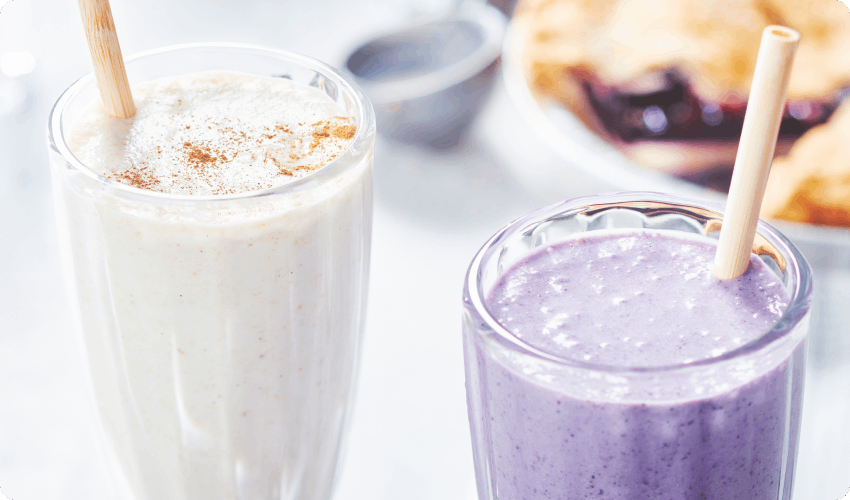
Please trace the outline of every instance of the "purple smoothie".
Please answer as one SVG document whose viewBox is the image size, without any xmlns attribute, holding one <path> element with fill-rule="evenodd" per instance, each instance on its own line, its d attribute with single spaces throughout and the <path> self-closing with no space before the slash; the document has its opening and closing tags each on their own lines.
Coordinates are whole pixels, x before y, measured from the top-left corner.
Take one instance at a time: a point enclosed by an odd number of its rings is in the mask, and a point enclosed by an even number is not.
<svg viewBox="0 0 850 500">
<path fill-rule="evenodd" d="M 790 498 L 790 474 L 796 452 L 803 370 L 803 343 L 790 350 L 744 357 L 713 367 L 704 361 L 742 347 L 767 333 L 784 313 L 790 299 L 778 277 L 755 255 L 742 278 L 722 283 L 710 274 L 716 247 L 712 240 L 675 232 L 642 231 L 610 233 L 573 239 L 537 251 L 505 271 L 487 296 L 487 308 L 496 320 L 525 344 L 559 358 L 597 365 L 597 371 L 531 360 L 486 345 L 467 334 L 468 396 L 472 429 L 486 469 L 489 497 L 504 500 L 563 499 L 650 500 L 773 500 Z M 674 365 L 694 365 L 670 375 L 659 368 Z M 632 376 L 620 372 L 626 367 L 646 371 Z"/>
</svg>

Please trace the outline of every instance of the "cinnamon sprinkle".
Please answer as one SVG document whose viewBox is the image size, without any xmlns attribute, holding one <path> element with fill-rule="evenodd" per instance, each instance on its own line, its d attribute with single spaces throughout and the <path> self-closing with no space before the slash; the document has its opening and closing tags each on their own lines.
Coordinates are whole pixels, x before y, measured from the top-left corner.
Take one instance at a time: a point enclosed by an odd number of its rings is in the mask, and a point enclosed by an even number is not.
<svg viewBox="0 0 850 500">
<path fill-rule="evenodd" d="M 168 152 L 180 151 L 176 158 L 177 164 L 186 166 L 168 174 L 166 179 L 157 178 L 143 163 L 108 174 L 111 179 L 143 189 L 168 192 L 169 185 L 192 184 L 202 184 L 208 186 L 212 194 L 233 194 L 244 191 L 225 186 L 220 175 L 239 154 L 248 154 L 254 156 L 256 160 L 274 165 L 271 182 L 254 184 L 249 190 L 266 188 L 281 182 L 274 179 L 291 178 L 314 171 L 333 161 L 356 134 L 357 127 L 344 117 L 335 117 L 330 120 L 319 121 L 309 125 L 305 135 L 311 139 L 304 152 L 299 145 L 301 141 L 295 132 L 285 125 L 277 124 L 251 136 L 245 131 L 215 123 L 208 125 L 208 129 L 214 127 L 221 137 L 214 145 L 207 141 L 183 140 L 178 148 L 157 145 L 150 153 L 158 160 L 164 159 Z"/>
<path fill-rule="evenodd" d="M 211 154 L 211 149 L 207 146 L 195 146 L 188 142 L 184 142 L 184 147 L 188 152 L 187 157 L 187 161 L 189 165 L 195 168 L 205 168 L 218 166 L 219 158 Z"/>
<path fill-rule="evenodd" d="M 332 127 L 331 134 L 335 137 L 341 139 L 349 140 L 353 139 L 356 133 L 356 126 L 352 125 L 337 125 Z"/>
<path fill-rule="evenodd" d="M 160 184 L 159 180 L 150 173 L 147 167 L 143 167 L 136 170 L 126 170 L 113 173 L 107 173 L 105 176 L 121 183 L 130 185 L 137 188 L 156 191 Z"/>
<path fill-rule="evenodd" d="M 278 96 L 291 96 L 290 82 L 283 88 L 277 80 L 257 83 L 257 78 L 227 73 L 227 84 L 236 86 L 250 79 L 252 85 L 238 87 L 249 106 L 242 113 L 241 104 L 217 99 L 218 87 L 207 85 L 206 75 L 197 76 L 199 93 L 181 95 L 182 99 L 157 99 L 161 95 L 173 92 L 157 81 L 134 95 L 141 112 L 134 118 L 107 134 L 109 143 L 116 144 L 116 152 L 97 168 L 115 181 L 142 189 L 175 194 L 223 194 L 248 192 L 287 183 L 322 168 L 337 159 L 356 136 L 357 128 L 348 117 L 334 116 L 332 106 L 297 109 L 291 114 L 277 111 L 279 101 L 284 104 L 280 109 L 287 110 L 289 97 L 281 101 Z M 98 153 L 104 141 L 97 139 L 86 146 L 93 153 L 85 161 L 94 165 L 106 156 Z M 268 108 L 255 106 L 270 99 Z M 234 106 L 239 112 L 230 114 Z"/>
</svg>

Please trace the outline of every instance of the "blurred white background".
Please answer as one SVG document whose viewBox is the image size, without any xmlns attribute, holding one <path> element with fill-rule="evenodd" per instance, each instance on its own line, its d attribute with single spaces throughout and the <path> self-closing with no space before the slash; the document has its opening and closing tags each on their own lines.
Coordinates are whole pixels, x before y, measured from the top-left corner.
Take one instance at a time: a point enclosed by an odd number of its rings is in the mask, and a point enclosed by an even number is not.
<svg viewBox="0 0 850 500">
<path fill-rule="evenodd" d="M 532 136 L 498 80 L 495 87 L 461 146 L 440 153 L 379 138 L 376 153 L 376 206 L 370 299 L 359 390 L 336 500 L 474 500 L 475 492 L 464 392 L 460 329 L 461 287 L 467 265 L 480 245 L 503 224 L 531 210 L 563 198 L 609 190 L 581 172 L 559 168 L 563 161 Z M 91 69 L 74 0 L 11 0 L 0 12 L 0 489 L 13 500 L 70 499 L 114 499 L 95 441 L 81 355 L 64 300 L 49 185 L 45 132 L 48 112 L 64 88 Z M 262 44 L 297 51 L 339 67 L 356 45 L 379 33 L 451 11 L 454 0 L 317 0 L 313 1 L 203 0 L 129 2 L 112 0 L 114 17 L 125 55 L 169 44 L 205 41 L 227 41 Z M 554 172 L 550 189 L 537 193 L 517 179 L 525 170 Z M 797 495 L 802 500 L 831 500 L 844 494 L 842 489 L 821 491 L 826 497 Z"/>
</svg>

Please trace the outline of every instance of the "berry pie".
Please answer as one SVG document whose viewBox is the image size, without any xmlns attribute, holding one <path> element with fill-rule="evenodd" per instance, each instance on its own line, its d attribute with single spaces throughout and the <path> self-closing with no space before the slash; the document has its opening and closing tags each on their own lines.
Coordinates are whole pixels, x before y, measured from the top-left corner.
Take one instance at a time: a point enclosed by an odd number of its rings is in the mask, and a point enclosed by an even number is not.
<svg viewBox="0 0 850 500">
<path fill-rule="evenodd" d="M 763 28 L 783 24 L 802 34 L 788 90 L 788 105 L 780 127 L 777 156 L 787 155 L 796 141 L 811 129 L 827 124 L 850 91 L 850 12 L 839 0 L 525 0 L 519 4 L 516 16 L 526 26 L 523 57 L 529 82 L 537 98 L 553 100 L 570 109 L 587 127 L 608 140 L 634 161 L 723 191 L 728 186 Z"/>
</svg>

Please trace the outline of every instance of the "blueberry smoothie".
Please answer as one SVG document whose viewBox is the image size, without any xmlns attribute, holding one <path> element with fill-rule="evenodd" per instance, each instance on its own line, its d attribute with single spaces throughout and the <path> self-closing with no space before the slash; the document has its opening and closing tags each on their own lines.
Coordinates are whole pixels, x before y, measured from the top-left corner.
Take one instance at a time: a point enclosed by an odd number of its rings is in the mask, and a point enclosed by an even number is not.
<svg viewBox="0 0 850 500">
<path fill-rule="evenodd" d="M 789 498 L 798 436 L 805 343 L 736 356 L 772 329 L 785 313 L 791 299 L 779 276 L 754 254 L 748 271 L 736 280 L 722 282 L 710 274 L 717 244 L 706 237 L 673 231 L 621 230 L 582 234 L 536 250 L 504 270 L 484 297 L 486 309 L 516 340 L 540 355 L 530 357 L 502 347 L 498 341 L 473 333 L 476 328 L 466 321 L 467 388 L 481 499 L 509 500 L 557 499 L 562 500 L 773 500 Z"/>
</svg>

